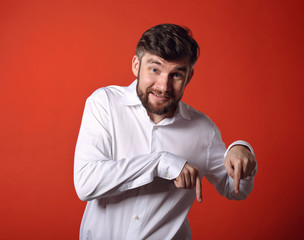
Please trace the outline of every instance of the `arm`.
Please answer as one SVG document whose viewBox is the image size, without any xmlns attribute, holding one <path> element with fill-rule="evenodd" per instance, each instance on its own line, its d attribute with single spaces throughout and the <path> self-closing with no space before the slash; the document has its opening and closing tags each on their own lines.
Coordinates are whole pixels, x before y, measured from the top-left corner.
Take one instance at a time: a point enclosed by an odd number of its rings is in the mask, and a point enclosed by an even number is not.
<svg viewBox="0 0 304 240">
<path fill-rule="evenodd" d="M 243 169 L 241 170 L 246 164 L 238 164 L 248 158 L 251 154 L 246 148 L 242 146 L 239 148 L 236 146 L 241 144 L 251 149 L 250 145 L 245 142 L 241 142 L 237 141 L 230 146 L 227 151 L 226 159 L 224 161 L 225 145 L 222 141 L 220 131 L 214 126 L 214 134 L 211 141 L 209 149 L 209 156 L 207 162 L 207 172 L 206 177 L 210 183 L 214 185 L 219 193 L 229 199 L 241 200 L 247 198 L 253 188 L 254 178 L 255 171 L 252 172 L 252 164 L 247 164 L 247 167 L 244 167 L 244 172 L 242 176 Z M 252 178 L 244 179 L 251 174 L 252 174 Z M 255 157 L 253 157 L 254 161 L 254 166 L 256 166 Z M 228 166 L 230 163 L 230 169 L 224 167 L 227 165 Z M 235 172 L 235 176 L 231 174 Z M 235 177 L 235 182 L 233 178 L 233 177 Z M 243 178 L 240 180 L 238 179 Z"/>
<path fill-rule="evenodd" d="M 249 179 L 253 177 L 256 173 L 257 164 L 256 163 L 256 159 L 253 153 L 253 151 L 250 145 L 249 144 L 242 141 L 237 141 L 232 145 L 228 148 L 225 154 L 225 163 L 224 161 L 225 168 L 230 177 L 234 178 L 234 189 L 235 193 L 239 193 L 239 189 L 240 179 Z"/>
<path fill-rule="evenodd" d="M 186 161 L 178 156 L 165 152 L 146 154 L 120 159 L 114 159 L 114 140 L 111 133 L 111 114 L 108 105 L 108 98 L 104 92 L 101 99 L 97 100 L 93 97 L 89 97 L 86 103 L 75 152 L 74 169 L 74 182 L 76 191 L 80 199 L 86 201 L 96 198 L 107 197 L 117 195 L 123 192 L 149 183 L 153 181 L 154 177 L 160 177 L 171 180 L 178 176 Z"/>
</svg>

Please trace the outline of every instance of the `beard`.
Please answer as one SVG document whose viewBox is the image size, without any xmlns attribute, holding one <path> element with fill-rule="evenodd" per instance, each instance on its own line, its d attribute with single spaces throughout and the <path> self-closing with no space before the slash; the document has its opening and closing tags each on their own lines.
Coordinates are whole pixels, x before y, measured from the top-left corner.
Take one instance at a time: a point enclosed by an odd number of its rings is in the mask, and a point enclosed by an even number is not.
<svg viewBox="0 0 304 240">
<path fill-rule="evenodd" d="M 137 93 L 138 96 L 142 104 L 148 112 L 159 115 L 163 115 L 169 113 L 175 112 L 176 109 L 181 98 L 177 99 L 174 93 L 175 92 L 162 92 L 158 90 L 151 87 L 148 88 L 144 90 L 139 88 L 139 82 L 140 80 L 138 75 L 138 80 L 136 89 Z M 154 105 L 150 102 L 149 101 L 149 94 L 153 94 L 164 97 L 168 100 L 165 101 L 160 101 Z"/>
</svg>

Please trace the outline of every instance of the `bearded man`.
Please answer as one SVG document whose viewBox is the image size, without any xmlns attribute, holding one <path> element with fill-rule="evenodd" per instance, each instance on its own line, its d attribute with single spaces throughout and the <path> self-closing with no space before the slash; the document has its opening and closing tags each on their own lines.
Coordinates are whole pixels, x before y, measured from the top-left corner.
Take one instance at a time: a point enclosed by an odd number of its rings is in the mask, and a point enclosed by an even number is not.
<svg viewBox="0 0 304 240">
<path fill-rule="evenodd" d="M 226 149 L 217 126 L 207 116 L 181 101 L 184 92 L 194 73 L 194 66 L 198 58 L 199 46 L 193 38 L 189 29 L 172 24 L 161 24 L 148 29 L 142 36 L 138 43 L 135 56 L 132 61 L 132 70 L 137 79 L 129 87 L 113 86 L 98 89 L 87 99 L 80 130 L 75 152 L 74 177 L 75 188 L 79 198 L 87 203 L 80 230 L 80 239 L 130 240 L 143 239 L 191 239 L 191 233 L 187 215 L 195 199 L 202 202 L 202 192 L 201 179 L 205 176 L 218 192 L 229 199 L 244 200 L 252 190 L 256 168 L 256 161 L 251 146 L 243 141 L 236 141 Z"/>
</svg>

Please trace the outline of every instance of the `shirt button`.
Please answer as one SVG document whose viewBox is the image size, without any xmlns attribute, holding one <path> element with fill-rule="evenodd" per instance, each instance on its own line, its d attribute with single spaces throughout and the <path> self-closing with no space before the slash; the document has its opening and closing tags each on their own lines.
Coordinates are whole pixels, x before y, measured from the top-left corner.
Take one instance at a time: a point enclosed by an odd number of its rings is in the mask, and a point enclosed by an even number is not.
<svg viewBox="0 0 304 240">
<path fill-rule="evenodd" d="M 135 219 L 138 220 L 139 220 L 139 216 L 136 216 Z"/>
<path fill-rule="evenodd" d="M 171 178 L 171 176 L 168 172 L 166 175 L 167 178 Z"/>
<path fill-rule="evenodd" d="M 157 130 L 158 128 L 158 126 L 154 126 L 154 130 Z"/>
</svg>

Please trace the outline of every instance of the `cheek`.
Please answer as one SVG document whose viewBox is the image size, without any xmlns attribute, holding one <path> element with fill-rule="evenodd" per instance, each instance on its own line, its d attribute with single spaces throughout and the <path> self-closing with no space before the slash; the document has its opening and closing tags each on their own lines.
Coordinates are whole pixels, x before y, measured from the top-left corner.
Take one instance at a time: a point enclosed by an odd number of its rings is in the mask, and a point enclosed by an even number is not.
<svg viewBox="0 0 304 240">
<path fill-rule="evenodd" d="M 176 84 L 173 86 L 176 97 L 181 97 L 183 95 L 185 87 L 184 84 Z"/>
<path fill-rule="evenodd" d="M 139 75 L 140 81 L 140 86 L 145 87 L 143 88 L 150 87 L 155 83 L 155 79 L 149 74 L 142 72 L 140 72 L 140 77 Z"/>
</svg>

